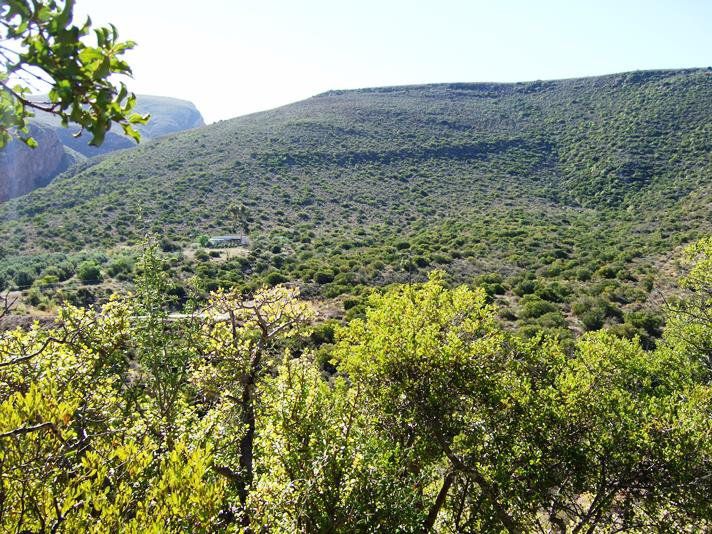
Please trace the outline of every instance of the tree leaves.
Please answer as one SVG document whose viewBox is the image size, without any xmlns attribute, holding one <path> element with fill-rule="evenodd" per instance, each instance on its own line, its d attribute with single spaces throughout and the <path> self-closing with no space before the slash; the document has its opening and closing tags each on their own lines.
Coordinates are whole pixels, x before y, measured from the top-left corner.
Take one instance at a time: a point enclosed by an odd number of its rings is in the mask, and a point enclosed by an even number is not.
<svg viewBox="0 0 712 534">
<path fill-rule="evenodd" d="M 68 531 L 193 532 L 247 529 L 292 532 L 419 531 L 564 531 L 623 529 L 689 531 L 704 529 L 711 519 L 712 390 L 703 371 L 704 355 L 685 337 L 685 344 L 668 337 L 683 325 L 674 315 L 665 338 L 671 342 L 653 351 L 643 350 L 636 340 L 621 340 L 607 333 L 586 333 L 568 355 L 557 340 L 540 335 L 526 341 L 501 329 L 483 291 L 465 287 L 446 288 L 441 272 L 432 275 L 428 283 L 396 286 L 372 297 L 365 316 L 338 330 L 334 351 L 335 374 L 326 375 L 299 336 L 308 331 L 312 307 L 300 300 L 297 289 L 278 285 L 247 297 L 236 291 L 216 291 L 201 311 L 192 306 L 185 313 L 170 313 L 164 289 L 170 283 L 155 245 L 146 247 L 136 294 L 116 296 L 98 310 L 65 307 L 53 328 L 0 333 L 0 530 L 40 530 L 51 525 Z M 691 267 L 684 284 L 699 289 L 710 276 L 706 241 L 690 249 Z M 690 307 L 673 309 L 708 311 L 694 292 Z M 707 336 L 709 324 L 699 323 L 693 332 Z"/>
<path fill-rule="evenodd" d="M 117 29 L 112 25 L 93 29 L 96 47 L 87 43 L 92 24 L 88 19 L 82 26 L 72 25 L 74 1 L 34 0 L 30 2 L 10 0 L 0 10 L 0 16 L 7 39 L 15 41 L 17 46 L 6 49 L 6 72 L 0 75 L 3 97 L 0 101 L 0 149 L 13 137 L 26 132 L 33 108 L 59 116 L 64 126 L 73 122 L 92 133 L 91 145 L 100 146 L 112 124 L 120 124 L 128 136 L 138 141 L 140 136 L 130 125 L 146 122 L 149 117 L 132 114 L 135 98 L 127 92 L 122 82 L 117 85 L 109 78 L 114 75 L 131 76 L 131 69 L 121 56 L 136 45 L 133 41 L 119 41 Z M 27 74 L 43 79 L 50 84 L 49 102 L 41 103 L 27 97 L 28 90 L 24 83 L 10 86 L 8 80 Z M 31 147 L 35 142 L 19 135 Z"/>
</svg>

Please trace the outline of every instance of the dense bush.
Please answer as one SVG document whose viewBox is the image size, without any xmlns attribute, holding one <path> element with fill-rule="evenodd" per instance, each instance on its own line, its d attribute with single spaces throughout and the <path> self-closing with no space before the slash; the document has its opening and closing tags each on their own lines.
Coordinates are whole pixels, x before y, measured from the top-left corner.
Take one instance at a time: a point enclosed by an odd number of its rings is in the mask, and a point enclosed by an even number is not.
<svg viewBox="0 0 712 534">
<path fill-rule="evenodd" d="M 95 284 L 102 281 L 102 277 L 100 267 L 96 262 L 90 260 L 86 260 L 77 265 L 77 276 L 82 282 L 90 284 Z"/>
<path fill-rule="evenodd" d="M 568 342 L 534 332 L 528 340 L 501 329 L 483 288 L 446 287 L 443 272 L 434 272 L 427 283 L 396 285 L 371 295 L 365 316 L 338 328 L 332 321 L 308 328 L 315 315 L 294 289 L 277 286 L 243 297 L 238 290 L 214 292 L 199 313 L 171 314 L 173 287 L 153 247 L 140 260 L 135 294 L 118 295 L 99 309 L 62 308 L 57 325 L 0 334 L 0 436 L 3 472 L 0 529 L 4 531 L 43 531 L 48 524 L 67 531 L 200 532 L 228 531 L 387 532 L 530 532 L 555 523 L 570 531 L 624 530 L 633 524 L 638 531 L 702 531 L 711 522 L 710 495 L 712 376 L 708 349 L 712 344 L 709 291 L 712 286 L 712 240 L 687 250 L 690 267 L 677 305 L 671 310 L 661 347 L 646 352 L 638 343 L 599 331 Z M 636 314 L 631 321 L 653 328 L 654 320 Z M 555 311 L 537 317 L 558 324 Z M 552 303 L 530 294 L 528 302 Z"/>
</svg>

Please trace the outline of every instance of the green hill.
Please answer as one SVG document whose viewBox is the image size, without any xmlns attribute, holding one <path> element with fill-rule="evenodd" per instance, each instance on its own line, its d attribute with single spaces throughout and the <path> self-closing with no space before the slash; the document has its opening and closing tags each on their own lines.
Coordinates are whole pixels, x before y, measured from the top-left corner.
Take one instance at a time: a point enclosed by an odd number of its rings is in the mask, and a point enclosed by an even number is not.
<svg viewBox="0 0 712 534">
<path fill-rule="evenodd" d="M 146 143 L 133 150 L 112 155 L 72 176 L 64 175 L 49 186 L 0 206 L 0 284 L 9 287 L 38 285 L 37 279 L 50 272 L 45 288 L 70 290 L 80 261 L 97 262 L 104 283 L 132 279 L 131 250 L 148 231 L 157 234 L 182 285 L 195 276 L 202 289 L 235 284 L 250 288 L 264 282 L 299 281 L 307 295 L 333 298 L 344 294 L 343 306 L 358 314 L 362 295 L 370 286 L 423 278 L 432 267 L 444 267 L 454 280 L 483 284 L 501 305 L 503 317 L 526 329 L 594 329 L 606 324 L 628 335 L 639 331 L 654 336 L 657 326 L 649 302 L 661 261 L 680 244 L 711 230 L 712 207 L 712 73 L 707 69 L 626 73 L 592 78 L 507 84 L 442 84 L 327 92 L 304 101 Z M 199 237 L 246 231 L 250 238 L 249 252 L 209 252 L 195 247 Z"/>
</svg>

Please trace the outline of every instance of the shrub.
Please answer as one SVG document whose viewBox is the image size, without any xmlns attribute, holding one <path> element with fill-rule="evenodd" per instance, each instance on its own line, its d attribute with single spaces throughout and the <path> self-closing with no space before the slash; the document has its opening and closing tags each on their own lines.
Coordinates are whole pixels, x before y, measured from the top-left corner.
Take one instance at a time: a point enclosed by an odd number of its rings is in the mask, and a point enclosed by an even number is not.
<svg viewBox="0 0 712 534">
<path fill-rule="evenodd" d="M 533 280 L 524 280 L 519 283 L 513 288 L 513 292 L 518 296 L 522 297 L 528 294 L 534 293 L 537 288 L 537 282 Z"/>
<path fill-rule="evenodd" d="M 314 281 L 321 285 L 330 283 L 334 280 L 334 276 L 331 274 L 324 272 L 320 271 L 314 274 Z"/>
<path fill-rule="evenodd" d="M 89 284 L 95 284 L 100 282 L 103 280 L 99 266 L 96 262 L 89 260 L 85 260 L 77 266 L 77 277 L 83 282 Z"/>
<path fill-rule="evenodd" d="M 535 295 L 531 294 L 522 298 L 520 303 L 522 307 L 520 315 L 523 318 L 534 318 L 539 317 L 545 314 L 558 311 L 558 307 L 553 303 L 546 301 Z"/>
<path fill-rule="evenodd" d="M 106 267 L 106 271 L 109 276 L 115 277 L 121 274 L 129 274 L 133 271 L 134 265 L 133 261 L 130 257 L 126 256 L 117 256 L 110 261 Z"/>
<path fill-rule="evenodd" d="M 199 249 L 195 254 L 194 256 L 197 260 L 201 261 L 205 261 L 209 260 L 210 257 L 207 251 L 203 249 Z"/>
<path fill-rule="evenodd" d="M 16 285 L 21 289 L 27 288 L 31 286 L 35 279 L 35 275 L 30 272 L 26 270 L 20 270 L 15 274 L 14 279 Z"/>
<path fill-rule="evenodd" d="M 266 283 L 270 286 L 275 286 L 287 282 L 288 278 L 283 275 L 279 272 L 274 271 L 270 273 L 266 276 Z"/>
<path fill-rule="evenodd" d="M 168 238 L 165 237 L 160 239 L 159 246 L 163 252 L 174 252 L 180 250 L 180 246 Z"/>
<path fill-rule="evenodd" d="M 344 310 L 348 310 L 356 306 L 360 303 L 360 300 L 355 298 L 348 298 L 344 300 L 343 304 Z"/>
<path fill-rule="evenodd" d="M 605 314 L 605 310 L 601 308 L 593 308 L 582 312 L 579 316 L 579 318 L 585 327 L 587 331 L 597 330 L 601 328 L 604 324 L 606 315 Z"/>
</svg>

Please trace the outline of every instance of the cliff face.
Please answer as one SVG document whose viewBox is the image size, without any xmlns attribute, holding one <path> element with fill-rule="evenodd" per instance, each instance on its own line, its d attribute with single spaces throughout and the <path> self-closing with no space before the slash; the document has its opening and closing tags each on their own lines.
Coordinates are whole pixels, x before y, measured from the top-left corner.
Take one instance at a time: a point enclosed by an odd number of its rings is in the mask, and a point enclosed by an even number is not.
<svg viewBox="0 0 712 534">
<path fill-rule="evenodd" d="M 54 129 L 42 125 L 34 124 L 30 126 L 30 133 L 40 145 L 34 149 L 30 148 L 18 140 L 11 141 L 0 153 L 0 201 L 4 201 L 27 193 L 38 187 L 44 186 L 55 176 L 67 168 L 69 161 L 65 153 L 65 149 Z"/>
<path fill-rule="evenodd" d="M 196 107 L 189 101 L 166 97 L 139 95 L 137 99 L 136 109 L 138 113 L 151 115 L 151 119 L 146 125 L 142 125 L 137 128 L 145 138 L 155 138 L 190 129 L 205 126 L 202 116 Z"/>
<path fill-rule="evenodd" d="M 140 125 L 136 127 L 144 141 L 205 125 L 200 113 L 191 102 L 167 97 L 144 95 L 138 95 L 135 111 L 141 114 L 150 114 L 151 117 L 147 125 Z M 75 137 L 76 127 L 63 128 L 57 118 L 48 114 L 38 113 L 34 121 L 50 126 L 55 129 L 61 142 L 75 151 L 89 158 L 115 151 L 135 147 L 136 143 L 124 135 L 120 127 L 114 127 L 107 133 L 101 146 L 95 147 L 88 144 L 91 138 L 90 133 L 84 132 L 80 137 Z"/>
<path fill-rule="evenodd" d="M 0 202 L 25 194 L 39 187 L 45 186 L 56 176 L 65 170 L 78 158 L 90 158 L 118 150 L 131 148 L 136 146 L 135 142 L 122 134 L 120 126 L 108 132 L 101 147 L 88 146 L 92 135 L 86 132 L 78 137 L 74 137 L 77 127 L 63 128 L 57 117 L 49 114 L 38 112 L 32 120 L 31 133 L 40 145 L 34 150 L 17 141 L 13 141 L 4 149 L 0 151 Z M 136 109 L 138 113 L 151 115 L 150 123 L 138 127 L 143 141 L 202 126 L 204 122 L 200 113 L 191 102 L 167 97 L 140 95 L 137 99 Z"/>
</svg>

